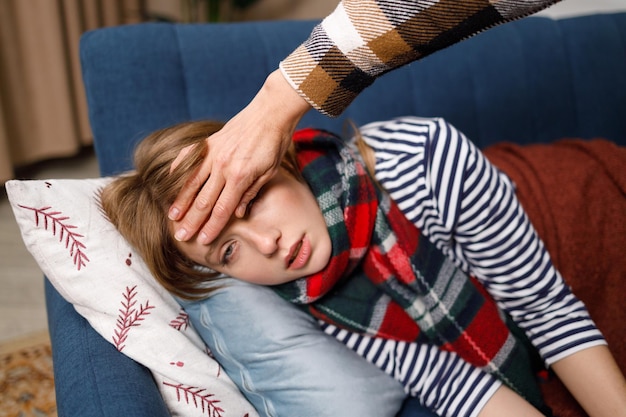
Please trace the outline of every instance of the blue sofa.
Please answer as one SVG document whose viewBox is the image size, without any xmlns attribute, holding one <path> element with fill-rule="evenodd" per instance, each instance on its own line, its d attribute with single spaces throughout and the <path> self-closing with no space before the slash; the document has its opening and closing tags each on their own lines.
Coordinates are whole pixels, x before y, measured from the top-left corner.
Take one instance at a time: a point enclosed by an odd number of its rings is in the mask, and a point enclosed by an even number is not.
<svg viewBox="0 0 626 417">
<path fill-rule="evenodd" d="M 357 125 L 402 115 L 443 116 L 464 132 L 481 147 L 503 140 L 521 143 L 549 142 L 562 137 L 605 137 L 626 146 L 626 13 L 578 17 L 555 21 L 545 18 L 531 17 L 493 29 L 384 76 L 358 98 L 342 117 L 334 120 L 311 111 L 303 120 L 300 126 L 314 126 L 341 132 L 346 119 L 352 119 Z M 247 103 L 279 61 L 307 37 L 315 22 L 305 21 L 281 21 L 228 24 L 144 24 L 101 29 L 87 33 L 82 37 L 80 50 L 90 118 L 101 175 L 111 175 L 130 168 L 132 150 L 137 140 L 150 131 L 185 120 L 205 118 L 227 120 Z M 111 344 L 96 333 L 46 280 L 47 306 L 52 343 L 59 416 L 163 416 L 169 415 L 148 370 L 118 352 Z M 409 415 L 406 406 L 400 415 Z"/>
</svg>

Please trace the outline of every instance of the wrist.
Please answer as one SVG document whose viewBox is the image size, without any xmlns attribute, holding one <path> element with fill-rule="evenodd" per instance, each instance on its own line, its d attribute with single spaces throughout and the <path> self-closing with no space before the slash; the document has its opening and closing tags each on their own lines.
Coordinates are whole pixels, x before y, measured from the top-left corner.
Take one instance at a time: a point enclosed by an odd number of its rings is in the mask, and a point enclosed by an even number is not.
<svg viewBox="0 0 626 417">
<path fill-rule="evenodd" d="M 291 121 L 294 128 L 302 117 L 313 107 L 295 90 L 285 78 L 278 68 L 268 76 L 260 92 L 263 96 L 267 98 L 267 104 L 276 108 L 277 112 L 276 116 L 281 117 L 286 121 Z"/>
</svg>

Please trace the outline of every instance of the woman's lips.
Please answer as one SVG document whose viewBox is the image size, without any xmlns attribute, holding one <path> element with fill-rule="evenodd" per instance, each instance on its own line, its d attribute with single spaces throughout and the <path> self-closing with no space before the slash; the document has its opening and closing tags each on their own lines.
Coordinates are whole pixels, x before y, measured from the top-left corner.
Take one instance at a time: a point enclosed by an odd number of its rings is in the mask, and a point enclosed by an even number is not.
<svg viewBox="0 0 626 417">
<path fill-rule="evenodd" d="M 292 246 L 290 250 L 289 254 L 286 258 L 286 264 L 287 268 L 293 270 L 297 270 L 303 268 L 307 263 L 311 255 L 311 245 L 308 239 L 305 237 L 299 241 Z"/>
</svg>

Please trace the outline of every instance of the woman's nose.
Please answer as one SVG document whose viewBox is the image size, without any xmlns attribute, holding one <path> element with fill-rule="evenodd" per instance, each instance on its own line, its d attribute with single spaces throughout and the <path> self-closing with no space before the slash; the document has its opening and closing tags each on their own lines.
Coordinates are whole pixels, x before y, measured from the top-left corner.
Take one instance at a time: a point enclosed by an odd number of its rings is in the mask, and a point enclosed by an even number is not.
<svg viewBox="0 0 626 417">
<path fill-rule="evenodd" d="M 275 228 L 261 228 L 252 226 L 248 226 L 246 234 L 251 243 L 259 252 L 265 256 L 271 256 L 278 250 L 279 246 L 278 244 L 281 234 L 279 230 Z"/>
</svg>

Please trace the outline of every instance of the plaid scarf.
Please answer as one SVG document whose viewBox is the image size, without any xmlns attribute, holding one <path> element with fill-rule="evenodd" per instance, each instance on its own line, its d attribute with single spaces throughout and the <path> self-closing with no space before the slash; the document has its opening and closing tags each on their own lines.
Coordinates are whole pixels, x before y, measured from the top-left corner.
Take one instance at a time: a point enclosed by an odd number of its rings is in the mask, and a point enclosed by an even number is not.
<svg viewBox="0 0 626 417">
<path fill-rule="evenodd" d="M 528 353 L 503 321 L 497 306 L 478 282 L 457 267 L 407 219 L 394 202 L 373 181 L 362 162 L 340 138 L 326 131 L 308 129 L 296 132 L 294 139 L 298 150 L 297 157 L 302 174 L 314 193 L 325 218 L 332 243 L 332 256 L 326 268 L 314 275 L 274 287 L 276 291 L 291 302 L 304 305 L 316 317 L 349 330 L 377 337 L 438 345 L 442 349 L 455 352 L 466 361 L 493 374 L 537 406 L 541 406 L 541 398 L 532 373 Z"/>
</svg>

